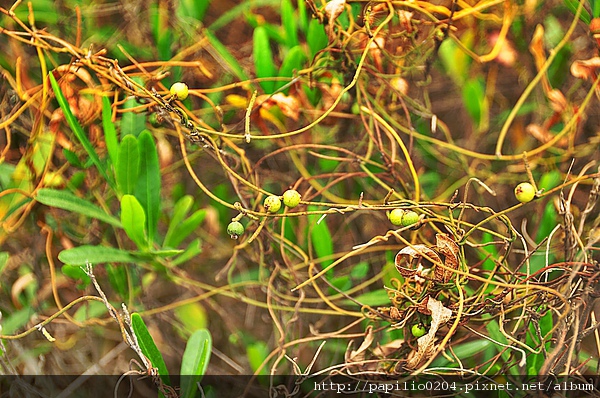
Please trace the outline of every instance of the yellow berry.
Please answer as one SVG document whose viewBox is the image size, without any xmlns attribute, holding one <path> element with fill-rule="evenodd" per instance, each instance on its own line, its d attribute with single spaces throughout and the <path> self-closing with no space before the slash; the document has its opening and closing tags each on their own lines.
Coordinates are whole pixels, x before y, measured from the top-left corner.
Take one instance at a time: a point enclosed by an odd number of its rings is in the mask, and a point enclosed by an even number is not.
<svg viewBox="0 0 600 398">
<path fill-rule="evenodd" d="M 402 218 L 404 214 L 404 210 L 397 208 L 395 209 L 394 209 L 388 214 L 388 218 L 390 222 L 394 225 L 398 226 L 402 224 Z"/>
<path fill-rule="evenodd" d="M 284 205 L 290 208 L 292 208 L 297 207 L 301 200 L 301 195 L 295 190 L 291 189 L 284 191 L 283 197 L 283 201 Z"/>
<path fill-rule="evenodd" d="M 404 226 L 409 226 L 414 224 L 418 222 L 419 220 L 419 214 L 411 210 L 408 211 L 403 214 L 401 223 L 403 227 Z"/>
<path fill-rule="evenodd" d="M 535 196 L 535 189 L 532 184 L 526 182 L 518 184 L 514 191 L 515 196 L 519 202 L 524 203 L 530 202 Z"/>
<path fill-rule="evenodd" d="M 274 195 L 270 195 L 265 199 L 263 204 L 266 210 L 271 213 L 276 213 L 280 210 L 281 206 L 281 201 L 279 197 Z"/>
<path fill-rule="evenodd" d="M 170 90 L 170 94 L 177 99 L 181 100 L 185 100 L 188 96 L 189 91 L 188 87 L 185 83 L 181 82 L 176 82 L 171 86 Z"/>
</svg>

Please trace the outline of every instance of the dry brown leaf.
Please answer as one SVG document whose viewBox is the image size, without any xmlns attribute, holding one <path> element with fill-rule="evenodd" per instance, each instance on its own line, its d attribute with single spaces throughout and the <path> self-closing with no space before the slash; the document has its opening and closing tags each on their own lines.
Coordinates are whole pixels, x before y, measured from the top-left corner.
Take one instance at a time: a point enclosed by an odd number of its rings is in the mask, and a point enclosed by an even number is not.
<svg viewBox="0 0 600 398">
<path fill-rule="evenodd" d="M 348 345 L 348 348 L 345 354 L 345 361 L 347 366 L 349 370 L 354 371 L 373 371 L 377 369 L 377 364 L 373 362 L 369 363 L 364 363 L 366 356 L 366 352 L 373 342 L 374 338 L 373 330 L 372 326 L 368 326 L 365 331 L 365 337 L 360 347 L 356 350 L 351 350 L 352 342 Z"/>
<path fill-rule="evenodd" d="M 526 127 L 526 132 L 535 138 L 542 143 L 546 143 L 554 139 L 554 135 L 543 127 L 536 124 L 531 124 Z M 566 138 L 561 138 L 555 145 L 558 147 L 566 147 L 568 142 Z"/>
<path fill-rule="evenodd" d="M 546 57 L 543 40 L 544 34 L 544 29 L 542 25 L 537 25 L 534 34 L 533 38 L 530 44 L 529 49 L 532 54 L 534 58 L 537 70 L 540 71 L 545 63 L 546 61 Z M 545 73 L 542 78 L 542 86 L 546 94 L 552 89 Z"/>
<path fill-rule="evenodd" d="M 436 266 L 434 274 L 435 280 L 440 282 L 447 283 L 455 273 L 451 270 L 457 270 L 459 265 L 459 248 L 456 242 L 446 234 L 436 234 L 436 243 L 439 252 L 445 256 L 444 264 L 447 268 Z"/>
<path fill-rule="evenodd" d="M 431 312 L 432 320 L 430 328 L 428 333 L 417 340 L 418 350 L 410 354 L 407 363 L 407 367 L 411 369 L 417 368 L 424 360 L 434 355 L 437 348 L 436 341 L 436 334 L 440 327 L 450 319 L 452 315 L 452 311 L 444 306 L 440 301 L 430 297 L 427 303 L 427 309 Z"/>
<path fill-rule="evenodd" d="M 375 347 L 373 351 L 373 355 L 379 358 L 386 358 L 390 355 L 398 351 L 405 343 L 404 339 L 396 339 L 382 346 Z"/>
<path fill-rule="evenodd" d="M 277 105 L 285 116 L 289 117 L 295 121 L 297 121 L 299 117 L 300 110 L 300 106 L 298 101 L 296 97 L 286 95 L 280 92 L 273 95 L 269 100 L 270 103 Z"/>
<path fill-rule="evenodd" d="M 568 103 L 564 95 L 560 90 L 556 89 L 552 89 L 547 96 L 551 103 L 551 107 L 555 112 L 560 113 L 564 112 L 567 109 Z"/>
<path fill-rule="evenodd" d="M 419 245 L 407 246 L 398 252 L 395 258 L 395 264 L 398 271 L 401 275 L 408 278 L 413 276 L 424 277 L 429 273 L 431 266 L 426 267 L 422 263 L 423 256 L 424 258 L 433 260 L 435 264 L 442 262 L 439 256 L 436 252 L 424 245 L 418 244 Z M 404 260 L 407 263 L 408 267 L 403 265 Z"/>
<path fill-rule="evenodd" d="M 596 71 L 600 66 L 600 57 L 596 57 L 586 60 L 578 60 L 573 62 L 570 69 L 572 75 L 577 78 L 586 79 L 595 79 L 596 75 Z"/>
</svg>

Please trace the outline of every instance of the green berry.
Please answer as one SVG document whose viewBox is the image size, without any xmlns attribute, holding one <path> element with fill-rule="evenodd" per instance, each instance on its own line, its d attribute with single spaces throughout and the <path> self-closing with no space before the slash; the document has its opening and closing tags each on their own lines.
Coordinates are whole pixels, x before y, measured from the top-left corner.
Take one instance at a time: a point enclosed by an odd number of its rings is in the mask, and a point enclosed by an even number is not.
<svg viewBox="0 0 600 398">
<path fill-rule="evenodd" d="M 411 329 L 411 333 L 412 333 L 414 337 L 420 337 L 426 334 L 426 330 L 424 326 L 420 324 L 414 324 Z"/>
<path fill-rule="evenodd" d="M 297 207 L 301 200 L 301 196 L 296 190 L 290 189 L 286 191 L 285 191 L 283 195 L 283 201 L 284 205 L 290 208 L 291 208 Z"/>
<path fill-rule="evenodd" d="M 535 196 L 535 189 L 532 184 L 526 182 L 518 184 L 514 191 L 515 196 L 519 202 L 524 203 L 530 202 Z"/>
<path fill-rule="evenodd" d="M 407 226 L 413 225 L 419 221 L 419 214 L 411 210 L 410 211 L 406 211 L 402 217 L 401 224 L 406 227 Z"/>
<path fill-rule="evenodd" d="M 388 214 L 388 218 L 390 222 L 394 225 L 398 226 L 402 224 L 402 218 L 404 214 L 404 210 L 397 208 L 395 209 L 394 209 Z"/>
<path fill-rule="evenodd" d="M 170 94 L 175 98 L 180 100 L 184 100 L 188 97 L 189 89 L 188 91 L 188 86 L 184 83 L 180 82 L 176 82 L 171 86 L 170 90 Z"/>
<path fill-rule="evenodd" d="M 240 222 L 236 221 L 232 221 L 227 227 L 227 232 L 230 236 L 232 239 L 236 239 L 241 235 L 244 233 L 244 227 Z"/>
<path fill-rule="evenodd" d="M 272 196 L 269 196 L 265 199 L 263 204 L 266 210 L 271 213 L 276 213 L 280 210 L 281 206 L 281 201 L 279 197 L 275 195 L 270 195 Z"/>
</svg>

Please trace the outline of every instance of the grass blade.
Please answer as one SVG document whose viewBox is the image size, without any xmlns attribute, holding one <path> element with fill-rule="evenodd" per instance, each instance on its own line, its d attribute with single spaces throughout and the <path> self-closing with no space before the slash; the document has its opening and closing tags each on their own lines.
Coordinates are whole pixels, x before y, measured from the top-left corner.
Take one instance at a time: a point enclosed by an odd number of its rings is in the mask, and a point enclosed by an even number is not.
<svg viewBox="0 0 600 398">
<path fill-rule="evenodd" d="M 57 100 L 71 129 L 86 151 L 88 155 L 103 177 L 113 189 L 115 188 L 114 183 L 107 173 L 105 166 L 101 161 L 93 146 L 87 137 L 83 129 L 71 111 L 70 107 L 55 78 L 53 73 L 49 73 L 49 78 Z"/>
</svg>

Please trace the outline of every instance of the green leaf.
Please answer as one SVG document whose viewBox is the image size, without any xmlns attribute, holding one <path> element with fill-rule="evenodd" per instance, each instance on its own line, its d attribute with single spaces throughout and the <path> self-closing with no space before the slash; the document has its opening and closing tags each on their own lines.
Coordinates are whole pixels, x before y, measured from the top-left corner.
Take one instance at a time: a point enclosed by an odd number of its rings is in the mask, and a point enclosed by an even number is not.
<svg viewBox="0 0 600 398">
<path fill-rule="evenodd" d="M 126 300 L 129 298 L 129 292 L 127 270 L 125 266 L 121 265 L 107 264 L 105 267 L 109 282 L 111 286 L 120 297 Z"/>
<path fill-rule="evenodd" d="M 266 343 L 262 341 L 258 341 L 247 345 L 247 355 L 249 363 L 253 373 L 256 374 L 256 372 L 259 367 L 269 355 L 270 351 Z M 267 375 L 269 370 L 267 366 L 263 366 L 261 370 L 257 375 Z"/>
<path fill-rule="evenodd" d="M 328 38 L 323 25 L 316 19 L 312 19 L 308 25 L 307 40 L 306 38 L 310 51 L 310 55 L 312 59 L 320 50 L 325 48 L 328 44 Z"/>
<path fill-rule="evenodd" d="M 210 0 L 180 0 L 178 3 L 177 14 L 183 17 L 193 18 L 198 21 L 202 21 L 210 4 Z"/>
<path fill-rule="evenodd" d="M 172 240 L 175 235 L 177 228 L 187 215 L 192 206 L 194 201 L 192 195 L 186 195 L 182 197 L 175 203 L 173 211 L 173 215 L 169 224 L 169 226 L 163 242 L 163 247 L 176 247 L 177 245 L 172 245 Z"/>
<path fill-rule="evenodd" d="M 235 20 L 253 8 L 279 5 L 280 0 L 254 0 L 250 2 L 246 1 L 241 2 L 237 5 L 220 14 L 219 18 L 212 23 L 208 28 L 209 29 L 214 32 L 224 27 L 226 27 Z"/>
<path fill-rule="evenodd" d="M 202 252 L 200 239 L 197 238 L 191 242 L 181 255 L 180 255 L 175 259 L 171 261 L 172 266 L 177 266 L 193 258 Z"/>
<path fill-rule="evenodd" d="M 285 58 L 280 69 L 279 73 L 279 77 L 287 77 L 291 79 L 294 75 L 294 71 L 298 71 L 303 68 L 307 58 L 301 46 L 297 46 L 290 49 Z M 275 85 L 276 90 L 288 83 L 289 82 L 283 81 L 277 81 Z M 286 94 L 289 90 L 289 88 L 285 90 Z"/>
<path fill-rule="evenodd" d="M 133 112 L 128 110 L 139 106 L 135 98 L 131 98 L 126 100 L 123 106 L 124 112 L 121 121 L 121 131 L 122 137 L 126 135 L 131 134 L 137 137 L 145 128 L 146 122 L 146 118 L 145 114 Z M 134 81 L 143 86 L 143 80 L 139 77 L 133 77 Z"/>
<path fill-rule="evenodd" d="M 354 298 L 363 305 L 376 306 L 390 305 L 390 300 L 386 290 L 382 289 L 379 289 L 374 291 L 362 294 Z M 345 305 L 356 305 L 355 301 L 346 300 L 342 301 Z"/>
<path fill-rule="evenodd" d="M 308 27 L 308 19 L 306 9 L 306 5 L 305 0 L 297 0 L 298 16 L 298 24 L 300 29 L 305 33 Z"/>
<path fill-rule="evenodd" d="M 139 135 L 138 142 L 140 157 L 140 171 L 135 192 L 135 195 L 144 209 L 146 217 L 146 225 L 148 234 L 148 238 L 150 242 L 154 241 L 157 230 L 160 207 L 161 179 L 160 169 L 157 148 L 153 137 L 149 131 L 145 130 Z"/>
<path fill-rule="evenodd" d="M 174 234 L 170 240 L 170 247 L 176 247 L 197 228 L 202 223 L 206 216 L 206 209 L 200 209 L 193 213 L 190 217 L 185 220 L 179 225 L 177 227 Z"/>
<path fill-rule="evenodd" d="M 68 162 L 73 166 L 77 168 L 83 169 L 84 167 L 83 165 L 77 156 L 74 152 L 66 148 L 63 148 L 63 154 Z"/>
<path fill-rule="evenodd" d="M 86 151 L 88 155 L 102 176 L 114 190 L 114 183 L 108 175 L 104 164 L 100 160 L 94 148 L 87 137 L 81 126 L 71 111 L 70 107 L 55 78 L 54 77 L 53 73 L 49 73 L 49 78 L 57 100 L 70 127 L 76 137 L 80 142 Z"/>
<path fill-rule="evenodd" d="M 322 219 L 320 223 L 316 223 L 321 217 L 321 215 L 311 214 L 307 217 L 309 218 L 310 234 L 311 242 L 318 258 L 331 256 L 333 253 L 333 244 L 332 237 L 326 222 L 326 218 Z M 333 261 L 331 258 L 320 263 L 323 269 L 330 265 Z M 315 206 L 309 206 L 308 211 L 315 211 L 319 209 Z"/>
<path fill-rule="evenodd" d="M 70 278 L 84 282 L 84 285 L 87 286 L 91 281 L 90 277 L 86 273 L 80 266 L 68 264 L 62 265 L 61 271 L 64 275 Z"/>
<path fill-rule="evenodd" d="M 9 257 L 9 253 L 7 252 L 0 252 L 0 276 L 2 275 L 6 266 L 8 262 Z"/>
<path fill-rule="evenodd" d="M 146 218 L 143 208 L 134 196 L 130 195 L 124 195 L 121 199 L 121 222 L 125 231 L 131 240 L 141 249 L 147 249 L 149 247 L 145 232 Z"/>
<path fill-rule="evenodd" d="M 290 0 L 281 0 L 281 16 L 282 24 L 284 28 L 286 35 L 286 42 L 288 47 L 291 48 L 299 44 L 298 39 L 296 18 L 294 14 L 294 8 Z"/>
<path fill-rule="evenodd" d="M 116 227 L 121 227 L 121 222 L 116 218 L 108 214 L 103 210 L 90 202 L 76 196 L 68 191 L 57 190 L 46 188 L 42 188 L 37 191 L 35 197 L 36 200 L 41 203 L 48 206 L 63 209 L 77 213 L 103 221 Z"/>
<path fill-rule="evenodd" d="M 140 157 L 137 139 L 132 135 L 126 135 L 123 138 L 118 151 L 118 156 L 116 166 L 116 170 L 117 184 L 122 195 L 123 194 L 132 194 L 134 193 L 140 171 Z"/>
<path fill-rule="evenodd" d="M 452 353 L 448 352 L 447 356 L 440 355 L 432 362 L 431 367 L 451 366 L 452 362 L 446 358 L 458 357 L 459 358 L 469 358 L 474 356 L 493 346 L 493 342 L 485 339 L 478 339 L 470 342 L 456 345 L 452 350 Z"/>
<path fill-rule="evenodd" d="M 113 166 L 116 166 L 118 157 L 118 153 L 119 149 L 116 130 L 115 126 L 112 120 L 112 116 L 111 105 L 109 100 L 105 95 L 102 99 L 102 122 L 104 133 L 105 142 L 109 157 Z"/>
<path fill-rule="evenodd" d="M 476 78 L 466 81 L 462 89 L 463 102 L 471 118 L 477 126 L 480 126 L 487 110 L 487 106 L 485 94 L 485 84 L 480 78 Z"/>
<path fill-rule="evenodd" d="M 84 245 L 81 246 L 61 251 L 58 255 L 59 260 L 65 264 L 78 265 L 105 263 L 128 263 L 141 262 L 142 260 L 134 255 L 130 252 L 116 248 L 103 246 L 98 246 Z"/>
<path fill-rule="evenodd" d="M 257 78 L 268 78 L 276 76 L 276 69 L 273 60 L 273 55 L 271 49 L 267 30 L 263 27 L 258 27 L 254 30 L 253 39 L 253 55 L 256 74 Z M 274 92 L 275 81 L 261 81 L 260 84 L 266 94 L 270 94 Z"/>
<path fill-rule="evenodd" d="M 174 314 L 179 321 L 183 326 L 182 328 L 186 335 L 190 335 L 201 329 L 205 329 L 208 323 L 208 319 L 206 311 L 200 303 L 193 302 L 175 308 Z"/>
<path fill-rule="evenodd" d="M 170 381 L 167 368 L 163 358 L 147 328 L 141 316 L 137 313 L 133 313 L 131 316 L 132 326 L 143 354 L 149 359 L 153 367 L 157 368 L 161 379 L 165 384 L 170 385 Z"/>
<path fill-rule="evenodd" d="M 359 262 L 359 263 L 353 266 L 350 272 L 351 277 L 355 279 L 363 279 L 367 276 L 370 269 L 369 263 L 365 262 Z"/>
<path fill-rule="evenodd" d="M 481 316 L 485 321 L 486 328 L 488 332 L 490 337 L 497 342 L 504 345 L 492 344 L 497 351 L 502 353 L 501 355 L 504 362 L 507 363 L 510 361 L 511 355 L 521 355 L 520 351 L 505 348 L 508 344 L 508 340 L 501 331 L 497 320 L 492 318 L 489 314 L 485 314 Z M 508 372 L 512 375 L 519 375 L 519 370 L 517 366 L 513 366 L 508 369 Z"/>
<path fill-rule="evenodd" d="M 213 33 L 208 30 L 204 30 L 203 32 L 206 38 L 212 47 L 216 52 L 221 59 L 221 63 L 227 67 L 238 79 L 242 81 L 249 80 L 248 76 L 237 60 L 229 51 L 226 46 L 221 43 Z"/>
<path fill-rule="evenodd" d="M 198 389 L 197 385 L 201 380 L 207 368 L 210 359 L 212 347 L 212 339 L 209 331 L 205 329 L 201 329 L 196 331 L 188 340 L 182 359 L 181 370 L 181 375 L 187 376 L 182 378 L 181 385 L 182 398 L 194 398 Z"/>
</svg>

